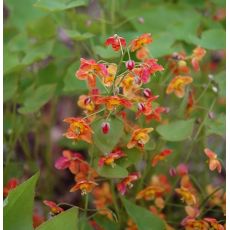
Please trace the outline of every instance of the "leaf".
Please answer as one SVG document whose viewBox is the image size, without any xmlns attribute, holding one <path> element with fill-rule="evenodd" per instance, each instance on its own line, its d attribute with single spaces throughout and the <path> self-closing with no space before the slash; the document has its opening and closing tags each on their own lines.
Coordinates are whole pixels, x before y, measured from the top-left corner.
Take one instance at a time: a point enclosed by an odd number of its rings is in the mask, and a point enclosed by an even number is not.
<svg viewBox="0 0 230 230">
<path fill-rule="evenodd" d="M 223 71 L 218 74 L 214 76 L 214 80 L 218 83 L 219 91 L 219 96 L 222 97 L 226 97 L 226 71 Z"/>
<path fill-rule="evenodd" d="M 33 212 L 33 207 L 35 191 L 35 186 L 37 182 L 40 173 L 36 173 L 36 174 L 26 181 L 12 190 L 10 192 L 8 196 L 8 201 L 4 208 L 4 212 L 3 216 L 4 220 L 4 229 L 7 230 L 16 230 L 14 229 L 21 230 L 33 230 L 32 216 Z"/>
<path fill-rule="evenodd" d="M 17 76 L 13 75 L 7 75 L 9 76 L 4 76 L 3 79 L 3 100 L 4 102 L 11 99 L 13 97 L 17 90 L 18 85 L 17 84 Z"/>
<path fill-rule="evenodd" d="M 78 218 L 78 209 L 74 207 L 57 215 L 36 228 L 36 230 L 62 230 L 67 228 L 72 230 L 79 229 L 77 228 Z"/>
<path fill-rule="evenodd" d="M 197 39 L 197 41 L 195 41 L 195 44 L 207 49 L 214 50 L 225 49 L 226 45 L 226 34 L 225 30 L 221 29 L 211 29 L 203 32 L 201 36 L 201 39 Z"/>
<path fill-rule="evenodd" d="M 53 1 L 47 0 L 39 0 L 33 5 L 36 7 L 38 7 L 48 11 L 60 11 L 65 10 L 76 7 L 82 6 L 86 6 L 88 4 L 88 0 L 51 0 Z"/>
<path fill-rule="evenodd" d="M 80 41 L 88 39 L 93 37 L 94 35 L 91 33 L 85 32 L 87 33 L 81 33 L 75 30 L 68 30 L 66 29 L 64 30 L 68 37 L 74 39 L 72 40 Z"/>
<path fill-rule="evenodd" d="M 224 114 L 220 114 L 214 119 L 208 119 L 205 124 L 206 124 L 207 130 L 207 135 L 215 134 L 217 135 L 224 136 L 226 133 L 226 116 Z"/>
<path fill-rule="evenodd" d="M 128 176 L 128 171 L 124 168 L 120 166 L 117 164 L 116 163 L 115 167 L 108 166 L 104 165 L 103 167 L 97 167 L 97 171 L 100 176 L 108 178 L 124 178 Z"/>
<path fill-rule="evenodd" d="M 102 151 L 103 154 L 111 152 L 118 143 L 124 132 L 123 129 L 124 128 L 123 123 L 120 119 L 116 118 L 113 118 L 109 119 L 110 126 L 110 130 L 109 133 L 105 134 L 102 131 L 101 126 L 104 121 L 104 119 L 100 119 L 93 122 L 92 126 L 94 133 L 93 137 L 95 145 L 97 146 L 100 151 Z"/>
<path fill-rule="evenodd" d="M 109 220 L 109 219 L 102 215 L 96 215 L 94 219 L 95 219 L 95 220 L 99 225 L 100 226 L 105 230 L 118 230 L 119 228 L 118 224 L 113 221 Z"/>
<path fill-rule="evenodd" d="M 56 86 L 57 85 L 51 84 L 47 85 L 40 86 L 38 89 L 37 87 L 36 91 L 30 96 L 32 97 L 27 98 L 24 103 L 24 106 L 19 109 L 18 111 L 23 114 L 36 112 L 51 99 L 54 93 Z"/>
<path fill-rule="evenodd" d="M 94 52 L 102 58 L 105 59 L 111 59 L 119 57 L 119 52 L 116 52 L 110 47 L 95 46 L 94 48 Z"/>
<path fill-rule="evenodd" d="M 123 203 L 128 214 L 131 218 L 137 225 L 139 230 L 153 230 L 151 229 L 158 230 L 164 230 L 166 229 L 164 224 L 162 220 L 144 208 L 141 207 L 134 204 L 123 197 L 121 197 L 121 199 Z"/>
<path fill-rule="evenodd" d="M 120 166 L 125 167 L 130 167 L 128 166 L 136 164 L 142 157 L 142 154 L 138 149 L 134 148 L 132 149 L 127 149 L 123 150 L 126 155 L 126 157 L 122 158 L 117 161 Z"/>
<path fill-rule="evenodd" d="M 181 120 L 177 121 L 164 125 L 159 125 L 156 129 L 157 132 L 161 135 L 164 140 L 171 141 L 181 141 L 186 139 L 190 137 L 192 133 L 193 129 L 194 120 L 192 119 L 188 120 Z"/>
<path fill-rule="evenodd" d="M 75 73 L 76 71 L 79 67 L 79 63 L 73 63 L 68 69 L 66 75 L 64 79 L 64 84 L 63 93 L 82 93 L 88 90 L 86 82 L 78 79 L 75 77 Z"/>
</svg>

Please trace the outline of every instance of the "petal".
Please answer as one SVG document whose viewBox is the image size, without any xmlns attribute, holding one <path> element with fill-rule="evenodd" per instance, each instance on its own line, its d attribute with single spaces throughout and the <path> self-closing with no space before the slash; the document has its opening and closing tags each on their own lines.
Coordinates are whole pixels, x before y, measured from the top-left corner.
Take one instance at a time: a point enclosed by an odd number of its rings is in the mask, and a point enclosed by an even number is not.
<svg viewBox="0 0 230 230">
<path fill-rule="evenodd" d="M 70 164 L 70 160 L 68 158 L 61 156 L 63 157 L 58 158 L 55 163 L 55 168 L 59 170 L 65 169 L 69 167 Z"/>
</svg>

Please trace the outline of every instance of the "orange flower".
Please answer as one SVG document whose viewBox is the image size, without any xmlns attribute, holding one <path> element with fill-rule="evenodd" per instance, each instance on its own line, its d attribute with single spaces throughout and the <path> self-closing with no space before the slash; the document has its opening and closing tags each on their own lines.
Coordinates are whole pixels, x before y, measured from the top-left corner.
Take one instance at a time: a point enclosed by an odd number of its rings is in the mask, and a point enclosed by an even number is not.
<svg viewBox="0 0 230 230">
<path fill-rule="evenodd" d="M 34 213 L 32 217 L 33 219 L 33 228 L 35 229 L 36 228 L 44 222 L 45 222 L 45 218 L 42 216 L 36 213 Z"/>
<path fill-rule="evenodd" d="M 156 108 L 152 111 L 152 113 L 146 116 L 147 123 L 148 122 L 152 120 L 156 120 L 157 122 L 161 122 L 162 119 L 161 116 L 162 113 L 167 113 L 169 111 L 166 107 L 162 107 L 160 106 Z"/>
<path fill-rule="evenodd" d="M 138 230 L 138 226 L 136 224 L 132 219 L 128 219 L 127 224 L 126 230 Z"/>
<path fill-rule="evenodd" d="M 115 165 L 114 161 L 123 157 L 127 155 L 126 154 L 118 148 L 114 150 L 105 156 L 101 157 L 100 158 L 98 163 L 99 167 L 102 167 L 105 163 L 105 165 L 109 165 L 113 167 L 115 167 Z"/>
<path fill-rule="evenodd" d="M 219 224 L 217 220 L 214 218 L 205 218 L 203 219 L 211 225 L 211 229 L 218 230 L 224 230 L 225 229 L 223 225 Z"/>
<path fill-rule="evenodd" d="M 157 95 L 158 96 L 153 96 L 149 98 L 144 102 L 142 102 L 138 103 L 138 112 L 136 114 L 136 118 L 140 117 L 141 113 L 142 114 L 146 116 L 150 115 L 151 114 L 153 109 L 152 108 L 152 102 L 156 100 L 159 96 Z"/>
<path fill-rule="evenodd" d="M 153 40 L 151 34 L 149 33 L 145 33 L 147 34 L 143 34 L 137 38 L 131 41 L 131 51 L 133 52 L 143 47 L 144 45 L 152 43 Z"/>
<path fill-rule="evenodd" d="M 182 77 L 184 76 L 177 76 L 173 78 L 169 84 L 166 91 L 167 94 L 171 94 L 173 91 L 177 97 L 182 98 L 184 96 L 185 92 L 185 86 L 191 83 L 194 80 L 190 77 L 188 76 Z"/>
<path fill-rule="evenodd" d="M 5 187 L 4 185 L 3 192 L 3 196 L 6 197 L 7 197 L 10 191 L 15 188 L 19 185 L 19 180 L 15 178 L 11 178 L 7 183 Z"/>
<path fill-rule="evenodd" d="M 69 124 L 69 128 L 68 128 L 66 133 L 63 135 L 70 139 L 77 140 L 82 140 L 89 143 L 92 143 L 92 134 L 93 132 L 91 128 L 84 119 L 80 118 L 70 117 L 69 118 L 65 118 L 64 121 L 65 122 Z"/>
<path fill-rule="evenodd" d="M 93 188 L 98 184 L 93 181 L 87 180 L 82 180 L 78 182 L 70 189 L 70 192 L 74 192 L 78 190 L 81 190 L 81 194 L 84 195 L 85 195 L 93 190 Z"/>
<path fill-rule="evenodd" d="M 166 149 L 162 151 L 158 154 L 153 157 L 152 162 L 152 166 L 156 166 L 158 162 L 159 161 L 163 160 L 169 155 L 173 152 L 172 151 L 171 149 Z"/>
<path fill-rule="evenodd" d="M 108 76 L 108 74 L 106 66 L 104 64 L 100 64 L 96 63 L 96 61 L 92 59 L 90 60 L 88 60 L 81 58 L 81 62 L 79 70 L 76 71 L 76 77 L 81 80 L 86 80 L 88 81 L 88 85 L 92 88 L 96 86 L 96 77 L 103 77 Z"/>
<path fill-rule="evenodd" d="M 132 173 L 131 173 L 127 176 L 129 177 L 124 178 L 121 182 L 117 184 L 117 188 L 119 192 L 123 195 L 126 193 L 127 189 L 128 187 L 129 189 L 133 187 L 132 181 L 133 182 L 139 179 L 137 178 L 140 178 L 140 174 L 138 172 L 134 172 Z"/>
<path fill-rule="evenodd" d="M 95 110 L 95 104 L 91 97 L 87 95 L 80 95 L 80 96 L 77 103 L 80 108 L 84 109 L 84 110 L 86 114 L 89 113 L 89 114 L 94 112 Z"/>
<path fill-rule="evenodd" d="M 181 196 L 181 200 L 187 204 L 188 205 L 195 205 L 197 202 L 195 195 L 188 189 L 184 187 L 180 187 L 182 188 L 176 188 L 175 191 Z"/>
<path fill-rule="evenodd" d="M 190 90 L 189 93 L 188 99 L 185 112 L 185 116 L 188 117 L 193 110 L 195 106 L 195 102 L 194 95 L 195 95 L 194 90 Z"/>
<path fill-rule="evenodd" d="M 157 185 L 151 185 L 142 190 L 137 194 L 136 199 L 153 200 L 160 194 L 162 194 L 165 190 L 161 186 Z"/>
<path fill-rule="evenodd" d="M 111 87 L 115 78 L 115 76 L 117 72 L 117 65 L 113 63 L 108 65 L 107 64 L 107 69 L 108 75 L 105 75 L 103 78 L 103 82 L 105 86 L 110 87 Z"/>
<path fill-rule="evenodd" d="M 127 108 L 129 108 L 133 105 L 132 104 L 129 100 L 122 98 L 118 96 L 107 96 L 103 97 L 98 97 L 96 100 L 96 104 L 105 104 L 106 108 L 109 110 L 113 110 L 117 108 L 117 107 L 121 105 Z"/>
<path fill-rule="evenodd" d="M 122 45 L 124 48 L 126 45 L 126 40 L 122 37 L 121 37 L 116 34 L 115 35 L 110 37 L 106 40 L 105 45 L 107 46 L 111 45 L 114 51 L 120 51 L 118 50 L 122 49 Z"/>
<path fill-rule="evenodd" d="M 137 50 L 136 55 L 137 59 L 142 60 L 140 61 L 144 61 L 149 58 L 149 50 L 145 47 L 141 47 L 141 48 Z"/>
<path fill-rule="evenodd" d="M 209 168 L 211 171 L 215 171 L 213 170 L 217 169 L 218 173 L 221 173 L 222 167 L 220 162 L 217 158 L 217 154 L 210 150 L 211 149 L 205 148 L 204 151 L 206 155 L 209 159 Z"/>
<path fill-rule="evenodd" d="M 52 213 L 52 214 L 56 215 L 64 211 L 61 207 L 58 206 L 55 202 L 47 200 L 44 200 L 43 203 L 50 208 L 50 209 Z"/>
<path fill-rule="evenodd" d="M 135 147 L 135 146 L 143 148 L 145 144 L 149 141 L 150 137 L 149 137 L 148 133 L 152 132 L 155 129 L 151 128 L 145 128 L 141 129 L 138 129 L 134 130 L 132 134 L 131 139 L 127 145 L 127 149 L 128 147 L 129 149 Z"/>
<path fill-rule="evenodd" d="M 195 71 L 199 71 L 200 68 L 199 63 L 205 55 L 206 54 L 206 50 L 200 47 L 198 47 L 194 49 L 193 52 L 192 56 L 191 63 Z"/>
<path fill-rule="evenodd" d="M 209 226 L 208 223 L 203 220 L 196 220 L 195 218 L 191 217 L 187 216 L 189 217 L 184 218 L 182 222 L 181 221 L 181 225 L 185 227 L 185 230 L 192 230 L 196 229 L 199 230 L 209 230 Z"/>
</svg>

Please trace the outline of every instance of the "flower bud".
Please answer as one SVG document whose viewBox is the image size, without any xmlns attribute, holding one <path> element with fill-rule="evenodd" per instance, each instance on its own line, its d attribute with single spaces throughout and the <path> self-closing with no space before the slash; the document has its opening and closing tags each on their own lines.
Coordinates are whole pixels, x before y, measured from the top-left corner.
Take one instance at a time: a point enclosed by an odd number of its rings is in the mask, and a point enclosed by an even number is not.
<svg viewBox="0 0 230 230">
<path fill-rule="evenodd" d="M 91 102 L 91 98 L 89 97 L 88 97 L 84 100 L 84 104 L 87 105 Z"/>
<path fill-rule="evenodd" d="M 130 70 L 132 70 L 135 66 L 135 62 L 132 60 L 130 60 L 126 62 L 126 68 Z"/>
<path fill-rule="evenodd" d="M 188 65 L 187 64 L 186 61 L 182 60 L 181 59 L 178 63 L 179 68 L 180 67 L 184 67 Z"/>
<path fill-rule="evenodd" d="M 177 172 L 175 168 L 171 167 L 169 170 L 169 174 L 172 178 L 173 177 L 177 175 Z"/>
<path fill-rule="evenodd" d="M 144 104 L 142 103 L 138 103 L 138 109 L 139 111 L 143 111 L 145 108 Z"/>
<path fill-rule="evenodd" d="M 101 126 L 102 130 L 102 131 L 104 134 L 108 134 L 110 130 L 110 124 L 107 122 L 103 122 Z"/>
<path fill-rule="evenodd" d="M 146 98 L 150 98 L 152 95 L 152 93 L 150 89 L 149 88 L 145 88 L 143 92 L 143 93 Z"/>
</svg>

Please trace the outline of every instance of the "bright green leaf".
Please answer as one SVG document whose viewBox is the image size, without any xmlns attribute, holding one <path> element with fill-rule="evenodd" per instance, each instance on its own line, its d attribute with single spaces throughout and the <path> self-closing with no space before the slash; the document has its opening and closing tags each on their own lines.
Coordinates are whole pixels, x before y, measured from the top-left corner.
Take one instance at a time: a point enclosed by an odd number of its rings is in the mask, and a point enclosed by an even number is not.
<svg viewBox="0 0 230 230">
<path fill-rule="evenodd" d="M 66 29 L 64 30 L 68 37 L 69 37 L 74 40 L 78 41 L 82 41 L 93 37 L 94 35 L 91 33 L 85 32 L 87 33 L 81 33 L 75 30 L 68 30 Z"/>
<path fill-rule="evenodd" d="M 33 212 L 33 207 L 35 191 L 35 186 L 37 182 L 40 173 L 36 173 L 36 174 L 26 181 L 12 190 L 10 192 L 8 196 L 8 201 L 4 208 L 3 212 L 4 212 L 3 216 L 4 220 L 4 229 L 7 230 L 33 230 L 32 216 Z"/>
<path fill-rule="evenodd" d="M 95 46 L 94 48 L 94 52 L 102 58 L 107 59 L 111 59 L 119 57 L 119 53 L 114 51 L 111 47 L 105 47 L 99 46 Z"/>
<path fill-rule="evenodd" d="M 92 126 L 94 133 L 93 137 L 95 144 L 98 148 L 98 149 L 102 151 L 103 154 L 111 152 L 118 143 L 124 132 L 123 129 L 123 123 L 120 119 L 116 118 L 112 118 L 110 119 L 109 120 L 110 125 L 110 129 L 109 133 L 105 134 L 102 131 L 101 126 L 104 121 L 104 119 L 100 119 L 93 122 Z"/>
<path fill-rule="evenodd" d="M 219 96 L 221 97 L 225 97 L 226 95 L 226 71 L 223 71 L 218 74 L 214 76 L 214 80 L 218 83 L 219 90 L 218 93 L 219 91 Z"/>
<path fill-rule="evenodd" d="M 137 225 L 139 230 L 166 230 L 165 225 L 161 219 L 150 212 L 144 208 L 136 205 L 133 203 L 122 197 L 122 201 L 128 214 L 131 218 Z"/>
<path fill-rule="evenodd" d="M 9 76 L 4 76 L 3 79 L 3 100 L 4 102 L 11 99 L 13 97 L 17 90 L 18 85 L 17 84 L 17 76 L 13 75 L 7 75 Z"/>
<path fill-rule="evenodd" d="M 72 208 L 59 214 L 47 221 L 35 229 L 38 230 L 63 230 L 67 228 L 73 230 L 77 229 L 78 217 L 78 209 L 76 208 Z"/>
<path fill-rule="evenodd" d="M 207 135 L 216 134 L 222 136 L 224 136 L 226 133 L 226 116 L 224 114 L 220 114 L 214 119 L 208 119 L 205 124 L 206 124 L 207 130 Z"/>
<path fill-rule="evenodd" d="M 181 141 L 186 139 L 190 137 L 192 134 L 194 122 L 193 118 L 189 120 L 183 120 L 175 121 L 165 125 L 159 125 L 156 129 L 157 132 L 161 135 L 164 140 L 171 141 Z"/>
</svg>

